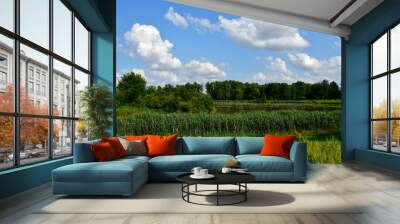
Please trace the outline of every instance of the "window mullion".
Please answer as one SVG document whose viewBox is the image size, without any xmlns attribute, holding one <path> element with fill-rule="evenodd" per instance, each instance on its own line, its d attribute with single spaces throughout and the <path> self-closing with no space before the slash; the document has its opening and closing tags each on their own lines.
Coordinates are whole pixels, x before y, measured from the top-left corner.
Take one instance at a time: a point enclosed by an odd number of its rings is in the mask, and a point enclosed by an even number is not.
<svg viewBox="0 0 400 224">
<path fill-rule="evenodd" d="M 14 69 L 13 67 L 14 75 L 14 112 L 18 115 L 20 111 L 20 107 L 19 103 L 20 99 L 20 46 L 19 39 L 15 38 L 14 41 Z M 14 147 L 14 166 L 20 166 L 20 155 L 19 151 L 20 147 L 20 121 L 19 117 L 14 116 L 14 127 L 13 131 Z M 20 20 L 19 17 L 20 0 L 14 0 L 14 29 L 17 35 L 19 35 Z"/>
<path fill-rule="evenodd" d="M 72 112 L 71 117 L 75 118 L 75 13 L 76 12 L 72 11 L 71 21 L 72 25 L 72 29 L 71 36 L 72 34 L 71 43 L 72 41 L 71 46 L 72 46 L 71 53 L 72 58 L 71 59 L 73 63 L 74 66 L 71 67 L 72 71 L 71 72 L 71 81 L 72 79 L 71 86 L 72 96 L 71 114 Z M 75 136 L 75 132 L 76 120 L 72 121 L 71 140 L 71 145 L 72 155 L 74 154 Z"/>
<path fill-rule="evenodd" d="M 388 91 L 387 93 L 388 101 L 387 106 L 388 114 L 388 118 L 390 118 L 392 117 L 391 108 L 391 76 L 390 72 L 387 76 L 388 88 L 387 86 Z M 390 47 L 390 29 L 387 33 L 387 71 L 390 71 Z M 391 135 L 392 122 L 390 119 L 388 122 L 388 129 L 387 127 L 388 133 L 388 152 L 391 152 L 391 148 L 392 144 Z"/>
</svg>

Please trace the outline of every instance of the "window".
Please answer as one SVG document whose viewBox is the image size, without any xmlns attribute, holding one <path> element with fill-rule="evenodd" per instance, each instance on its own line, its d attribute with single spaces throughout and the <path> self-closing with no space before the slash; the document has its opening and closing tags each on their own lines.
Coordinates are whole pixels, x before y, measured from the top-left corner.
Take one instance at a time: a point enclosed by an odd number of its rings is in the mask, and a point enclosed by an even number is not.
<svg viewBox="0 0 400 224">
<path fill-rule="evenodd" d="M 20 162 L 22 165 L 25 164 L 37 162 L 48 159 L 49 157 L 48 146 L 49 148 L 48 139 L 48 119 L 25 117 L 21 117 L 20 120 L 20 143 L 19 152 Z"/>
<path fill-rule="evenodd" d="M 42 84 L 42 91 L 41 92 L 42 96 L 46 97 L 46 86 L 43 86 Z"/>
<path fill-rule="evenodd" d="M 49 0 L 20 0 L 20 31 L 22 36 L 39 45 L 47 49 L 49 48 L 49 13 L 45 13 L 49 11 Z"/>
<path fill-rule="evenodd" d="M 399 24 L 385 33 L 370 45 L 371 57 L 371 142 L 371 149 L 396 153 L 400 153 L 400 74 L 400 26 Z"/>
<path fill-rule="evenodd" d="M 7 66 L 7 57 L 4 55 L 0 55 L 0 67 L 6 68 Z"/>
<path fill-rule="evenodd" d="M 73 108 L 78 104 L 80 91 L 90 84 L 90 31 L 65 1 L 59 0 L 0 0 L 0 26 L 5 29 L 0 29 L 0 170 L 7 169 L 72 155 L 75 139 L 87 139 L 85 123 L 79 120 L 80 112 L 73 113 L 80 108 Z M 16 77 L 19 82 L 18 88 L 14 88 Z M 14 2 L 19 3 L 19 7 L 14 7 Z M 18 74 L 14 71 L 17 65 Z M 13 59 L 19 57 L 19 62 Z M 14 21 L 20 22 L 14 25 Z M 14 95 L 19 96 L 15 100 Z M 15 13 L 14 9 L 20 11 Z M 14 93 L 19 90 L 19 94 Z M 19 131 L 14 133 L 14 129 Z"/>
<path fill-rule="evenodd" d="M 0 84 L 2 85 L 6 85 L 7 83 L 7 76 L 6 72 L 2 71 L 0 71 Z"/>
<path fill-rule="evenodd" d="M 15 30 L 14 29 L 14 19 L 13 21 L 14 15 L 14 0 L 1 0 L 0 3 L 0 26 L 11 31 Z"/>
<path fill-rule="evenodd" d="M 12 167 L 14 164 L 14 159 L 13 142 L 14 135 L 13 131 L 14 127 L 13 121 L 13 117 L 0 115 L 0 125 L 1 123 L 0 134 L 1 138 L 0 139 L 0 170 Z"/>
<path fill-rule="evenodd" d="M 53 62 L 53 80 L 54 78 L 53 85 L 54 94 L 53 97 L 53 114 L 57 115 L 61 113 L 60 109 L 63 105 L 66 109 L 66 114 L 62 113 L 61 114 L 63 116 L 72 117 L 72 108 L 69 106 L 73 103 L 69 101 L 66 105 L 65 102 L 64 96 L 67 95 L 72 95 L 72 93 L 70 89 L 65 89 L 64 84 L 68 83 L 72 84 L 72 67 L 54 59 Z M 59 101 L 58 102 L 59 96 L 61 101 Z M 56 106 L 55 103 L 59 103 Z M 72 98 L 68 100 L 72 100 Z"/>
<path fill-rule="evenodd" d="M 78 70 L 75 70 L 75 117 L 80 117 L 81 113 L 81 109 L 80 104 L 81 100 L 80 99 L 81 93 L 88 85 L 89 87 L 89 74 L 87 74 Z"/>
<path fill-rule="evenodd" d="M 40 81 L 40 70 L 38 69 L 36 69 L 36 80 L 39 81 Z"/>
<path fill-rule="evenodd" d="M 59 0 L 53 0 L 53 30 L 54 52 L 67 59 L 71 60 L 72 36 L 72 25 L 71 21 L 72 17 L 72 12 Z"/>
<path fill-rule="evenodd" d="M 33 80 L 34 78 L 34 70 L 32 66 L 29 66 L 29 72 L 28 70 L 29 78 L 29 79 Z"/>
<path fill-rule="evenodd" d="M 76 18 L 75 19 L 75 63 L 86 69 L 89 69 L 89 33 L 87 30 L 80 21 Z"/>
<path fill-rule="evenodd" d="M 0 91 L 0 112 L 6 112 L 10 113 L 14 111 L 14 80 L 13 75 L 14 77 L 13 67 L 10 65 L 13 57 L 14 45 L 13 40 L 5 36 L 0 33 Z M 2 17 L 1 13 L 3 9 L 0 9 L 0 21 Z M 0 6 L 4 3 L 2 2 Z M 1 140 L 1 134 L 0 137 Z"/>
<path fill-rule="evenodd" d="M 53 147 L 54 145 L 53 153 L 53 157 L 58 157 L 62 156 L 69 155 L 72 153 L 72 121 L 70 120 L 62 120 L 56 119 L 58 120 L 53 120 Z"/>
<path fill-rule="evenodd" d="M 40 95 L 40 84 L 36 84 L 36 95 Z"/>
<path fill-rule="evenodd" d="M 29 81 L 28 83 L 28 87 L 29 91 L 28 89 L 29 94 L 33 94 L 34 92 L 34 83 L 31 81 Z"/>
</svg>

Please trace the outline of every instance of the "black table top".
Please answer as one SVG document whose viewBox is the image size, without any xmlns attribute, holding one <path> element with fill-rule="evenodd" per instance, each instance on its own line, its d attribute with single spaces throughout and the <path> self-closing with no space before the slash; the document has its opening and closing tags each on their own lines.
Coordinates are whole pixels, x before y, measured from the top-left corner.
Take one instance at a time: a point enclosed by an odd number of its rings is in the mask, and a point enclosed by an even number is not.
<svg viewBox="0 0 400 224">
<path fill-rule="evenodd" d="M 227 184 L 246 183 L 251 182 L 255 180 L 255 178 L 253 175 L 246 173 L 248 174 L 238 173 L 230 173 L 226 174 L 218 173 L 212 173 L 215 177 L 211 179 L 194 179 L 190 177 L 191 173 L 186 174 L 178 175 L 177 180 L 183 183 L 190 184 Z"/>
</svg>

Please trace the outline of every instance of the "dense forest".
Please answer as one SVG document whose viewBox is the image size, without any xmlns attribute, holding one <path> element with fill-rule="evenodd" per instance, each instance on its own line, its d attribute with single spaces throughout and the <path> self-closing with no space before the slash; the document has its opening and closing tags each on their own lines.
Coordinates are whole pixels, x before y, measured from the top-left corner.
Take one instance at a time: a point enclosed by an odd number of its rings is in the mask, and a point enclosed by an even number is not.
<svg viewBox="0 0 400 224">
<path fill-rule="evenodd" d="M 247 101 L 262 102 L 270 100 L 319 100 L 340 99 L 341 92 L 337 83 L 333 82 L 329 82 L 325 80 L 319 83 L 309 84 L 300 81 L 292 84 L 282 83 L 269 83 L 265 84 L 251 83 L 245 83 L 231 80 L 223 81 L 215 81 L 206 83 L 205 86 L 198 83 L 188 83 L 181 85 L 148 86 L 145 79 L 141 75 L 133 73 L 128 73 L 123 76 L 117 87 L 117 106 L 124 106 L 137 107 L 168 112 L 199 112 L 212 111 L 215 100 Z"/>
</svg>

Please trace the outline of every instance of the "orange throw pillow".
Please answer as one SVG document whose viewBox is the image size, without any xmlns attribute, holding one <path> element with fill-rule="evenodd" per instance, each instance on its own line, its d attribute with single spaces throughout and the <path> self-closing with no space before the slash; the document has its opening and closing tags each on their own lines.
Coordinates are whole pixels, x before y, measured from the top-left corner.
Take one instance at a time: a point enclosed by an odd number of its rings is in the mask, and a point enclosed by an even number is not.
<svg viewBox="0 0 400 224">
<path fill-rule="evenodd" d="M 148 156 L 152 157 L 166 155 L 176 155 L 176 143 L 177 137 L 176 135 L 168 136 L 149 135 L 146 141 L 147 142 L 148 150 Z"/>
<path fill-rule="evenodd" d="M 117 157 L 115 154 L 115 152 L 111 144 L 107 142 L 103 142 L 103 143 L 96 144 L 92 144 L 91 147 L 91 149 L 97 161 L 101 162 L 113 160 L 117 158 Z"/>
<path fill-rule="evenodd" d="M 260 155 L 265 156 L 278 156 L 283 157 L 289 159 L 290 155 L 290 149 L 293 143 L 296 139 L 296 136 L 281 136 L 265 135 L 264 140 L 264 144 L 262 149 Z"/>
<path fill-rule="evenodd" d="M 145 142 L 148 136 L 149 135 L 144 135 L 136 136 L 133 135 L 129 136 L 124 136 L 123 138 L 130 141 L 141 141 Z"/>
<path fill-rule="evenodd" d="M 126 155 L 126 151 L 123 146 L 120 142 L 118 138 L 116 137 L 107 137 L 109 138 L 103 137 L 101 140 L 101 142 L 106 142 L 110 143 L 110 144 L 114 150 L 115 154 L 117 157 L 118 158 L 125 157 Z"/>
</svg>

